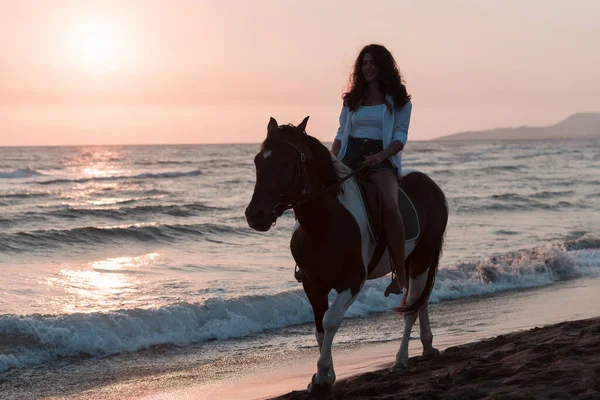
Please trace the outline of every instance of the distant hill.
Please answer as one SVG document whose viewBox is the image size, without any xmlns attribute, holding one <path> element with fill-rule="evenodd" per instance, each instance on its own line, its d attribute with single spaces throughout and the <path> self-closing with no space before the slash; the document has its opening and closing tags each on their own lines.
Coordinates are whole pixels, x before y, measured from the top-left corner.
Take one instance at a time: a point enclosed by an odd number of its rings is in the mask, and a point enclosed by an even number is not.
<svg viewBox="0 0 600 400">
<path fill-rule="evenodd" d="M 480 131 L 468 131 L 440 137 L 434 140 L 506 140 L 545 139 L 600 138 L 600 113 L 577 113 L 554 125 L 545 127 L 530 127 L 526 126 L 511 128 L 498 128 Z"/>
</svg>

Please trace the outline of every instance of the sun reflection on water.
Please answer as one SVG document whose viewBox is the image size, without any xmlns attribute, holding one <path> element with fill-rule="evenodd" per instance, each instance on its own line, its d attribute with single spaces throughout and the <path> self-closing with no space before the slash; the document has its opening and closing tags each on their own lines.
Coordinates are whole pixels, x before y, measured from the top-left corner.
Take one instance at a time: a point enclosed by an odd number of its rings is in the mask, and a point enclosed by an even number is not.
<svg viewBox="0 0 600 400">
<path fill-rule="evenodd" d="M 102 163 L 96 165 L 84 168 L 83 167 L 82 174 L 92 177 L 106 177 L 117 174 L 121 171 L 113 168 L 112 170 L 112 166 Z"/>
<path fill-rule="evenodd" d="M 62 288 L 69 295 L 54 299 L 60 304 L 63 311 L 69 313 L 80 312 L 104 311 L 117 309 L 131 302 L 132 295 L 140 290 L 142 282 L 138 274 L 141 268 L 151 266 L 159 257 L 160 253 L 148 253 L 142 256 L 132 257 L 123 257 L 109 258 L 88 263 L 84 269 L 62 269 L 57 276 L 49 279 L 49 284 Z"/>
<path fill-rule="evenodd" d="M 137 257 L 127 257 L 109 258 L 105 260 L 96 261 L 91 263 L 92 268 L 95 270 L 116 270 L 123 269 L 129 267 L 138 267 L 146 264 L 150 264 L 159 257 L 159 253 L 149 253 L 145 255 Z"/>
</svg>

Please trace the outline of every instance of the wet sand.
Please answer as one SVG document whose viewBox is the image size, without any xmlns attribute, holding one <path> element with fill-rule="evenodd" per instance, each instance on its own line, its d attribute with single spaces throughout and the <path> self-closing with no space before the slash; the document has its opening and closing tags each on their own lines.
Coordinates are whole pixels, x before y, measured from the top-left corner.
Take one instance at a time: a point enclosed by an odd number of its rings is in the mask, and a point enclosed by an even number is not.
<svg viewBox="0 0 600 400">
<path fill-rule="evenodd" d="M 429 360 L 418 357 L 411 358 L 409 369 L 398 373 L 389 372 L 388 368 L 366 373 L 337 382 L 333 387 L 329 396 L 322 398 L 337 399 L 390 399 L 403 398 L 436 399 L 542 399 L 550 398 L 567 399 L 600 399 L 600 318 L 563 323 L 500 336 L 479 342 L 447 348 L 441 355 Z M 306 391 L 295 391 L 276 399 L 306 399 Z"/>
</svg>

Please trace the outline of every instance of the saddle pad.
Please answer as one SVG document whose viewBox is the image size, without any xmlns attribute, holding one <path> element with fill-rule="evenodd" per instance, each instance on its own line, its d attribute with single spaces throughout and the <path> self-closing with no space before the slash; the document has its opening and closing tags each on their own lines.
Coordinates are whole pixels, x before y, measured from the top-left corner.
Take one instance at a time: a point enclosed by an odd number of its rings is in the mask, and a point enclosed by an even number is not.
<svg viewBox="0 0 600 400">
<path fill-rule="evenodd" d="M 399 190 L 399 198 L 398 202 L 400 210 L 403 220 L 405 228 L 405 236 L 407 241 L 415 239 L 419 236 L 420 232 L 420 226 L 417 213 L 415 208 L 412 202 L 401 187 Z"/>
</svg>

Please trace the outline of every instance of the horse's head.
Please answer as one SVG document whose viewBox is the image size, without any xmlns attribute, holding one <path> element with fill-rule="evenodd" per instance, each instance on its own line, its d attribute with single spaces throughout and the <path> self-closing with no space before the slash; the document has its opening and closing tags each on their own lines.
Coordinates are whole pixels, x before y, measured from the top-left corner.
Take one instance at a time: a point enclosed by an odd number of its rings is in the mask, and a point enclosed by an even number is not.
<svg viewBox="0 0 600 400">
<path fill-rule="evenodd" d="M 333 166 L 330 153 L 318 140 L 306 134 L 305 129 L 309 117 L 306 117 L 297 127 L 290 125 L 279 126 L 276 120 L 271 117 L 267 129 L 267 137 L 262 144 L 260 152 L 255 156 L 254 161 L 256 168 L 256 184 L 252 199 L 245 212 L 247 221 L 251 228 L 261 231 L 268 231 L 285 210 L 297 204 L 302 197 L 310 196 L 313 191 L 320 190 L 326 185 L 336 182 L 337 176 Z"/>
</svg>

